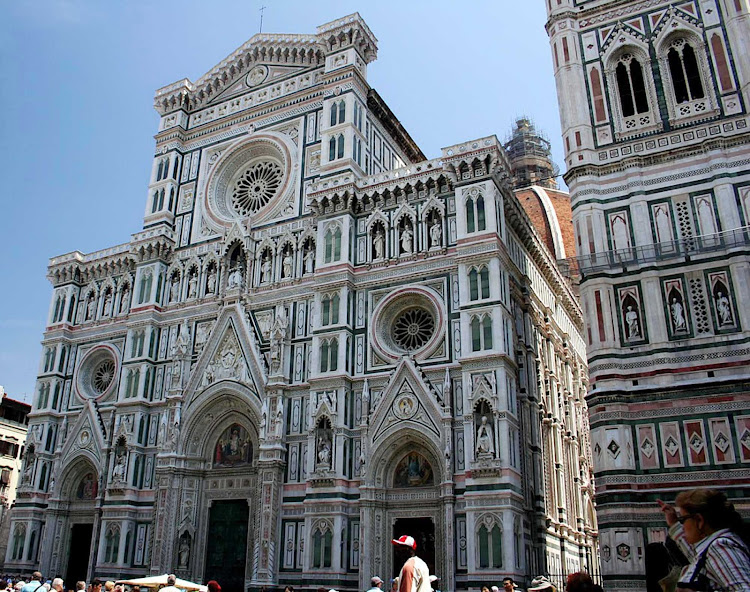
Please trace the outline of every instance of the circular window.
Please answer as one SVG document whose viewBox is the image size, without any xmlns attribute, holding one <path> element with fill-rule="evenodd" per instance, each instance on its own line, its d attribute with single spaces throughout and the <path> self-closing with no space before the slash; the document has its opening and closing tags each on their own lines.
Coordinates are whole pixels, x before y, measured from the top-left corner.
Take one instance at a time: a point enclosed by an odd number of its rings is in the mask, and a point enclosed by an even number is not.
<svg viewBox="0 0 750 592">
<path fill-rule="evenodd" d="M 113 360 L 102 360 L 93 371 L 92 380 L 92 390 L 98 394 L 104 393 L 111 384 L 115 375 L 115 365 Z"/>
<path fill-rule="evenodd" d="M 277 163 L 269 161 L 262 161 L 254 164 L 242 173 L 235 183 L 231 198 L 232 206 L 235 212 L 243 218 L 260 210 L 273 198 L 282 182 L 283 176 L 282 168 Z"/>
<path fill-rule="evenodd" d="M 76 389 L 79 395 L 85 398 L 91 398 L 98 399 L 113 390 L 118 371 L 116 358 L 109 346 L 100 346 L 89 351 L 82 360 L 77 372 Z"/>
<path fill-rule="evenodd" d="M 438 295 L 431 289 L 419 286 L 396 290 L 381 299 L 374 307 L 370 329 L 373 346 L 380 356 L 387 360 L 396 361 L 404 355 L 412 355 L 418 359 L 424 359 L 433 354 L 442 342 L 445 324 L 443 311 L 444 305 Z"/>
<path fill-rule="evenodd" d="M 393 339 L 394 343 L 404 350 L 410 352 L 418 350 L 428 342 L 434 333 L 435 323 L 433 315 L 426 309 L 419 307 L 416 307 L 405 310 L 397 315 L 393 323 Z"/>
</svg>

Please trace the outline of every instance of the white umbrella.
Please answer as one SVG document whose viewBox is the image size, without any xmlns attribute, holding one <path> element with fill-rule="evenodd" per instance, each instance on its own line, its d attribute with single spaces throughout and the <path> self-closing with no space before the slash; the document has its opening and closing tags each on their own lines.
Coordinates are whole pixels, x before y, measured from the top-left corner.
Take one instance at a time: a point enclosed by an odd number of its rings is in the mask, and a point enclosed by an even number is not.
<svg viewBox="0 0 750 592">
<path fill-rule="evenodd" d="M 157 588 L 168 585 L 167 580 L 169 574 L 165 574 L 161 575 L 127 580 L 120 580 L 115 583 L 121 584 L 151 588 Z M 178 578 L 177 577 L 174 586 L 183 590 L 205 592 L 207 591 L 207 587 L 202 585 Z"/>
</svg>

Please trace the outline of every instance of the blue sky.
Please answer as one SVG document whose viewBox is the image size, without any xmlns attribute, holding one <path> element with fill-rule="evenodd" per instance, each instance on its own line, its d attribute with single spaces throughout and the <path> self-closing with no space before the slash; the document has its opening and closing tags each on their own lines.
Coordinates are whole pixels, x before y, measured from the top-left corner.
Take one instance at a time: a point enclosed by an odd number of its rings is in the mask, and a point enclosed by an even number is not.
<svg viewBox="0 0 750 592">
<path fill-rule="evenodd" d="M 265 5 L 263 32 L 313 34 L 317 26 L 358 10 L 378 39 L 379 59 L 369 66 L 368 78 L 428 157 L 437 157 L 442 147 L 495 133 L 503 141 L 518 115 L 529 115 L 551 140 L 556 163 L 563 165 L 559 120 L 549 45 L 544 27 L 546 16 L 543 0 L 397 1 L 362 2 L 315 0 L 175 1 L 5 0 L 0 8 L 0 220 L 2 247 L 0 262 L 0 381 L 10 396 L 31 401 L 52 288 L 45 277 L 48 258 L 75 250 L 88 252 L 126 242 L 141 227 L 158 119 L 152 106 L 155 89 L 185 77 L 196 80 L 259 31 L 260 6 Z"/>
</svg>

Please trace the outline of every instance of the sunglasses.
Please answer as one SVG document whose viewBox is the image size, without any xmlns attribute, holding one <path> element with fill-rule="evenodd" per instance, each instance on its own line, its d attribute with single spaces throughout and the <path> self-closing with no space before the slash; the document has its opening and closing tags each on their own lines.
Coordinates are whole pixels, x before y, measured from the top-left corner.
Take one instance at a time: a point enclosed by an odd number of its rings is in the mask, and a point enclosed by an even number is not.
<svg viewBox="0 0 750 592">
<path fill-rule="evenodd" d="M 680 524 L 684 524 L 687 520 L 695 516 L 693 515 L 695 514 L 688 514 L 684 515 L 681 515 L 676 518 L 677 520 Z"/>
</svg>

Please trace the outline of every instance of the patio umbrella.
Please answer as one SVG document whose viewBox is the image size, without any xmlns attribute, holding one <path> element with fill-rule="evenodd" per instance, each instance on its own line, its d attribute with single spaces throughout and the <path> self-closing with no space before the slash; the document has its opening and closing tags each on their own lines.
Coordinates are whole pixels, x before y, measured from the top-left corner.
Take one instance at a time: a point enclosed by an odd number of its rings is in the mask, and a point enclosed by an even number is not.
<svg viewBox="0 0 750 592">
<path fill-rule="evenodd" d="M 115 583 L 121 584 L 151 588 L 159 588 L 167 585 L 167 579 L 169 574 L 164 574 L 162 575 L 145 577 L 126 580 L 120 580 Z M 208 588 L 202 585 L 178 578 L 176 578 L 175 587 L 188 591 L 194 591 L 205 592 Z"/>
</svg>

